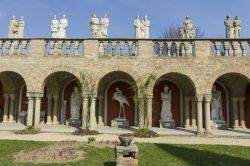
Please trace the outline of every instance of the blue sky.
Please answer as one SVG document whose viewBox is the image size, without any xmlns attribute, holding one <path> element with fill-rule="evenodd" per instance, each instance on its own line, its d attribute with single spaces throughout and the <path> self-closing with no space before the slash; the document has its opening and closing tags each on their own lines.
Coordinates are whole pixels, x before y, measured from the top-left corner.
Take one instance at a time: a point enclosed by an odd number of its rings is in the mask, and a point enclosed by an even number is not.
<svg viewBox="0 0 250 166">
<path fill-rule="evenodd" d="M 0 37 L 7 37 L 9 21 L 12 15 L 16 15 L 18 19 L 23 15 L 25 19 L 25 37 L 50 37 L 50 21 L 55 13 L 59 18 L 65 13 L 69 21 L 69 26 L 67 32 L 67 37 L 74 38 L 87 38 L 91 37 L 89 25 L 89 21 L 92 13 L 95 13 L 100 19 L 106 12 L 110 19 L 109 36 L 115 38 L 129 38 L 134 36 L 133 20 L 136 15 L 140 15 L 141 19 L 144 15 L 148 15 L 151 22 L 150 33 L 150 38 L 157 38 L 164 29 L 171 25 L 181 24 L 184 20 L 185 16 L 189 15 L 195 25 L 201 28 L 201 30 L 205 32 L 205 37 L 210 38 L 223 38 L 225 35 L 225 29 L 223 21 L 228 13 L 233 19 L 237 14 L 242 19 L 242 38 L 250 37 L 250 13 L 249 9 L 250 5 L 250 0 L 0 0 Z"/>
</svg>

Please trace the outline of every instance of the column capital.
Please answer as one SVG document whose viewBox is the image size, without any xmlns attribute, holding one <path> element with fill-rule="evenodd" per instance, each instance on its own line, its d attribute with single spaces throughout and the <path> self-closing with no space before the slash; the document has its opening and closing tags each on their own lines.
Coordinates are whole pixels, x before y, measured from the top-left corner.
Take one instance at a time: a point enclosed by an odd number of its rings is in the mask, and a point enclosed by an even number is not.
<svg viewBox="0 0 250 166">
<path fill-rule="evenodd" d="M 205 97 L 205 102 L 210 103 L 212 98 L 212 96 L 210 95 L 205 95 L 204 99 Z"/>
<path fill-rule="evenodd" d="M 13 99 L 16 97 L 16 94 L 9 94 L 9 96 L 12 100 Z"/>
<path fill-rule="evenodd" d="M 191 96 L 184 96 L 184 100 L 185 102 L 189 102 L 192 98 Z"/>
<path fill-rule="evenodd" d="M 59 99 L 59 95 L 53 95 L 53 98 L 54 100 L 58 100 Z"/>
<path fill-rule="evenodd" d="M 231 97 L 231 99 L 233 102 L 237 102 L 239 99 L 239 97 Z"/>
<path fill-rule="evenodd" d="M 49 100 L 52 99 L 52 95 L 47 95 L 47 97 Z"/>
<path fill-rule="evenodd" d="M 37 92 L 27 92 L 27 94 L 26 94 L 28 98 L 39 98 L 43 97 L 43 93 Z"/>
<path fill-rule="evenodd" d="M 100 101 L 103 100 L 104 97 L 102 96 L 98 96 L 98 100 Z"/>
<path fill-rule="evenodd" d="M 203 95 L 197 95 L 196 98 L 197 103 L 198 102 L 202 102 L 204 97 Z"/>
</svg>

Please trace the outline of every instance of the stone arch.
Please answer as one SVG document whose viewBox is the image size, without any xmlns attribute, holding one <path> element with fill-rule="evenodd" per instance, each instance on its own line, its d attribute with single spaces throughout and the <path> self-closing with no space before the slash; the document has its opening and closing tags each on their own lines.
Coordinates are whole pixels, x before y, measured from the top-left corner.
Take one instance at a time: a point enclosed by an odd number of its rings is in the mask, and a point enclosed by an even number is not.
<svg viewBox="0 0 250 166">
<path fill-rule="evenodd" d="M 152 118 L 152 122 L 153 126 L 160 126 L 161 110 L 161 92 L 163 91 L 163 87 L 166 85 L 170 88 L 171 92 L 171 108 L 172 116 L 175 121 L 176 127 L 184 126 L 183 125 L 183 118 L 184 120 L 183 114 L 183 110 L 184 98 L 182 97 L 188 97 L 189 99 L 189 105 L 191 104 L 191 100 L 193 99 L 196 94 L 196 88 L 192 80 L 187 76 L 183 74 L 174 72 L 164 74 L 158 78 L 153 88 L 153 105 Z"/>
<path fill-rule="evenodd" d="M 205 94 L 211 94 L 212 87 L 215 81 L 222 76 L 226 74 L 237 74 L 241 76 L 247 80 L 250 81 L 250 72 L 249 72 L 250 70 L 245 69 L 245 70 L 240 67 L 235 67 L 229 66 L 231 67 L 225 67 L 222 69 L 220 69 L 214 72 L 209 75 L 208 75 L 206 83 L 205 90 L 204 89 Z"/>
<path fill-rule="evenodd" d="M 112 102 L 112 98 L 111 94 L 113 94 L 116 86 L 120 88 L 124 94 L 128 99 L 129 103 L 132 103 L 130 107 L 125 107 L 125 114 L 128 114 L 128 118 L 130 122 L 130 125 L 136 125 L 137 123 L 137 115 L 136 108 L 135 104 L 133 100 L 133 96 L 137 94 L 136 88 L 136 84 L 135 80 L 131 75 L 126 72 L 120 71 L 113 71 L 108 73 L 102 77 L 98 84 L 98 93 L 97 93 L 99 101 L 98 108 L 98 123 L 102 123 L 101 120 L 104 121 L 105 125 L 111 125 L 111 119 L 115 117 L 117 112 L 107 110 L 112 107 L 112 108 L 116 109 L 118 105 L 118 103 Z"/>
</svg>

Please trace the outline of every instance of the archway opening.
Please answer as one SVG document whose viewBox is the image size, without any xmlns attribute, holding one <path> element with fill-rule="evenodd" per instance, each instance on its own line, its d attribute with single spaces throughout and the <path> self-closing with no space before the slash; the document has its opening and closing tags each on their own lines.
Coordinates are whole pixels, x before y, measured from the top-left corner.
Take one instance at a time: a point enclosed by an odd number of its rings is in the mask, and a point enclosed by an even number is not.
<svg viewBox="0 0 250 166">
<path fill-rule="evenodd" d="M 98 85 L 98 97 L 99 101 L 98 110 L 98 124 L 105 123 L 103 124 L 111 126 L 111 122 L 115 119 L 119 117 L 120 107 L 120 103 L 114 96 L 114 95 L 117 91 L 117 90 L 122 93 L 124 100 L 127 100 L 128 104 L 124 103 L 123 102 L 124 107 L 125 117 L 128 121 L 130 126 L 138 125 L 137 124 L 137 111 L 136 106 L 133 100 L 133 98 L 136 94 L 135 80 L 128 74 L 124 72 L 120 71 L 115 71 L 105 75 L 100 81 Z M 121 117 L 123 118 L 123 113 L 121 113 Z"/>
<path fill-rule="evenodd" d="M 162 112 L 165 111 L 163 107 L 163 103 L 162 92 L 164 91 L 164 87 L 168 86 L 169 90 L 169 93 L 171 93 L 171 109 L 172 119 L 173 119 L 175 123 L 175 127 L 179 127 L 184 126 L 184 118 L 185 120 L 184 111 L 184 98 L 187 97 L 189 98 L 188 104 L 188 108 L 191 108 L 187 111 L 188 113 L 187 117 L 189 120 L 189 126 L 192 125 L 192 114 L 191 105 L 192 100 L 196 93 L 196 90 L 194 85 L 191 79 L 185 75 L 178 73 L 169 73 L 160 77 L 157 81 L 154 87 L 153 92 L 153 101 L 152 122 L 152 126 L 157 127 L 161 126 L 160 125 L 161 121 L 165 121 L 162 116 Z M 194 118 L 196 119 L 196 111 L 195 113 L 194 112 L 195 116 Z"/>
</svg>

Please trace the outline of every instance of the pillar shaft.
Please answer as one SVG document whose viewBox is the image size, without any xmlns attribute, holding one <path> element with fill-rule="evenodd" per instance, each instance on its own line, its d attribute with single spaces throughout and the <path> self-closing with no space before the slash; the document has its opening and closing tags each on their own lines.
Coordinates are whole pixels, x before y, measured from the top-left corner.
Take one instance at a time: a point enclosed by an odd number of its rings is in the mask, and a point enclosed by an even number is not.
<svg viewBox="0 0 250 166">
<path fill-rule="evenodd" d="M 28 97 L 28 106 L 27 121 L 27 126 L 32 126 L 33 124 L 33 117 L 34 105 L 34 101 L 33 97 Z"/>
<path fill-rule="evenodd" d="M 8 121 L 8 116 L 9 102 L 9 94 L 4 94 L 4 108 L 3 123 L 9 122 Z"/>
<path fill-rule="evenodd" d="M 147 125 L 148 129 L 151 129 L 152 127 L 152 98 L 153 97 L 147 99 Z"/>
<path fill-rule="evenodd" d="M 245 110 L 244 105 L 245 99 L 246 98 L 242 97 L 239 99 L 240 111 L 240 127 L 242 128 L 246 128 L 245 123 L 244 108 Z"/>
<path fill-rule="evenodd" d="M 11 94 L 9 95 L 10 97 L 10 101 L 9 116 L 9 122 L 12 123 L 14 122 L 14 117 L 15 109 L 14 111 L 15 107 L 15 94 Z"/>
<path fill-rule="evenodd" d="M 98 98 L 99 105 L 98 103 L 99 108 L 98 115 L 98 126 L 103 126 L 104 125 L 103 120 L 103 98 L 104 97 L 100 96 Z"/>
<path fill-rule="evenodd" d="M 186 97 L 188 96 L 184 97 L 184 101 L 185 107 L 184 106 L 185 111 L 184 116 L 185 114 L 184 118 L 185 116 L 185 123 L 184 127 L 190 127 L 190 97 Z"/>
<path fill-rule="evenodd" d="M 238 111 L 238 98 L 236 97 L 232 97 L 232 101 L 233 107 L 232 106 L 233 110 L 233 118 L 234 122 L 233 120 L 234 124 L 233 122 L 233 128 L 238 128 L 239 126 Z"/>
<path fill-rule="evenodd" d="M 36 97 L 35 100 L 35 114 L 34 125 L 35 127 L 39 127 L 40 125 L 40 115 L 41 109 L 40 111 L 41 105 L 41 97 Z"/>
<path fill-rule="evenodd" d="M 95 111 L 96 105 L 96 97 L 91 97 L 90 113 L 90 123 L 89 121 L 90 125 L 89 126 L 90 130 L 94 130 L 95 129 L 96 121 L 96 117 L 95 113 L 96 109 Z"/>
<path fill-rule="evenodd" d="M 205 131 L 206 133 L 210 133 L 211 131 L 210 118 L 211 120 L 210 114 L 210 110 L 211 96 L 205 96 Z"/>
<path fill-rule="evenodd" d="M 196 110 L 196 102 L 194 98 L 192 101 L 192 106 L 191 104 L 192 108 L 192 123 L 191 121 L 192 127 L 196 127 L 197 126 L 196 123 L 197 116 L 195 115 L 197 115 Z"/>
<path fill-rule="evenodd" d="M 202 112 L 202 108 L 203 96 L 198 96 L 196 97 L 197 103 L 197 132 L 199 133 L 203 133 L 203 125 Z"/>
<path fill-rule="evenodd" d="M 51 124 L 52 122 L 52 96 L 50 95 L 47 96 L 48 100 L 47 113 L 47 124 Z"/>
<path fill-rule="evenodd" d="M 56 95 L 53 96 L 54 101 L 53 105 L 54 103 L 53 108 L 53 124 L 58 124 L 58 96 Z"/>
<path fill-rule="evenodd" d="M 89 119 L 88 110 L 89 100 L 87 96 L 82 96 L 82 128 L 85 129 L 88 127 L 89 123 Z"/>
</svg>

